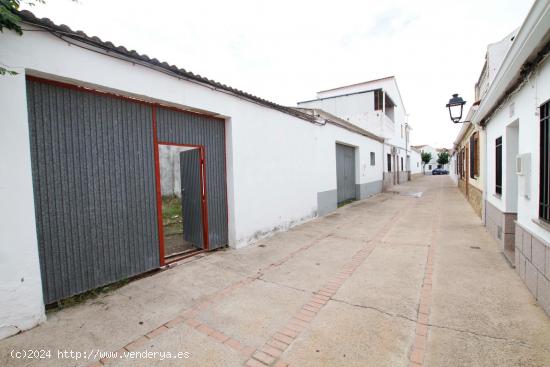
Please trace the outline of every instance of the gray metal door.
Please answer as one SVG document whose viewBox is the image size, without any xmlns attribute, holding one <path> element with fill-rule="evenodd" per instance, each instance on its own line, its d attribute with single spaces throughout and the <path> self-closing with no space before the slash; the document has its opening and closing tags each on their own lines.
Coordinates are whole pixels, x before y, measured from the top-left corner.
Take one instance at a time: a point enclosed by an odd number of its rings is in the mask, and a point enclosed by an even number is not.
<svg viewBox="0 0 550 367">
<path fill-rule="evenodd" d="M 222 247 L 228 244 L 228 229 L 225 156 L 225 123 L 223 119 L 178 111 L 163 107 L 159 107 L 156 114 L 157 121 L 158 141 L 167 143 L 199 145 L 204 147 L 204 176 L 206 192 L 206 201 L 208 225 L 207 230 L 208 249 L 211 250 Z"/>
<path fill-rule="evenodd" d="M 225 121 L 221 119 L 158 107 L 131 99 L 89 91 L 77 87 L 50 81 L 27 78 L 27 96 L 38 246 L 44 298 L 46 304 L 142 273 L 160 266 L 160 257 L 155 174 L 154 113 L 156 108 L 157 135 L 158 141 L 203 146 L 203 195 L 206 201 L 208 222 L 200 222 L 201 230 L 192 231 L 193 242 L 201 246 L 204 241 L 213 249 L 226 245 L 228 240 L 225 162 Z M 186 219 L 203 218 L 202 213 Z M 202 230 L 203 223 L 207 223 L 208 232 Z"/>
<path fill-rule="evenodd" d="M 39 255 L 45 304 L 49 303 L 159 267 L 159 247 L 157 218 L 152 107 L 133 101 L 27 79 L 27 90 L 33 181 Z"/>
<path fill-rule="evenodd" d="M 192 149 L 180 153 L 180 172 L 181 178 L 183 227 L 184 239 L 202 250 L 203 246 L 203 229 L 202 204 L 204 200 L 204 192 L 202 187 L 200 149 Z"/>
<path fill-rule="evenodd" d="M 356 199 L 355 176 L 355 149 L 341 144 L 336 144 L 336 159 L 337 181 L 337 194 L 338 204 L 346 201 Z"/>
</svg>

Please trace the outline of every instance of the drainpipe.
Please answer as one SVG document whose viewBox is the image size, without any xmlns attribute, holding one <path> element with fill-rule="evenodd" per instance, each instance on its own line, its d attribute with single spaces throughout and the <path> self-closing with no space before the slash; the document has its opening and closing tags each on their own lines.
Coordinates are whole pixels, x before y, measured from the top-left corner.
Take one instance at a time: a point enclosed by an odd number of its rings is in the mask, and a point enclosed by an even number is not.
<svg viewBox="0 0 550 367">
<path fill-rule="evenodd" d="M 482 222 L 485 227 L 486 225 L 486 209 L 487 187 L 487 179 L 486 175 L 487 169 L 487 135 L 486 131 L 485 126 L 481 126 L 481 131 L 483 131 L 483 147 L 484 151 L 482 155 L 483 159 L 480 161 L 483 163 L 481 169 L 481 176 L 483 180 L 483 185 L 482 204 L 481 202 L 482 208 Z"/>
<path fill-rule="evenodd" d="M 406 153 L 405 156 L 406 164 L 406 168 L 408 176 L 408 178 L 409 182 L 411 178 L 410 165 L 410 160 L 408 152 L 408 141 L 409 137 L 408 122 L 406 122 L 405 125 L 405 138 L 406 142 L 405 149 Z"/>
</svg>

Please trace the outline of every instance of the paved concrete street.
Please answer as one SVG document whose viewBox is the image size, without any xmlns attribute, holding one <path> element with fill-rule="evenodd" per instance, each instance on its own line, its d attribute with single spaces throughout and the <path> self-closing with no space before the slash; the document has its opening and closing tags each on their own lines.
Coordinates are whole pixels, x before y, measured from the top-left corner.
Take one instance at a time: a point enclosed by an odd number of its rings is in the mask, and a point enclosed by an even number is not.
<svg viewBox="0 0 550 367">
<path fill-rule="evenodd" d="M 550 366 L 550 320 L 537 304 L 517 275 L 504 259 L 467 202 L 446 176 L 426 176 L 397 187 L 394 191 L 348 205 L 331 214 L 277 234 L 243 250 L 226 250 L 194 258 L 173 268 L 133 282 L 117 290 L 73 307 L 49 313 L 47 323 L 0 342 L 0 365 L 88 365 L 96 363 L 119 366 L 287 366 Z M 51 359 L 13 359 L 11 351 L 51 349 Z M 58 350 L 85 353 L 88 360 L 58 359 Z M 104 353 L 118 351 L 117 358 L 98 360 L 98 351 Z M 165 358 L 152 352 L 168 352 L 180 358 Z M 128 356 L 128 351 L 149 352 Z"/>
</svg>

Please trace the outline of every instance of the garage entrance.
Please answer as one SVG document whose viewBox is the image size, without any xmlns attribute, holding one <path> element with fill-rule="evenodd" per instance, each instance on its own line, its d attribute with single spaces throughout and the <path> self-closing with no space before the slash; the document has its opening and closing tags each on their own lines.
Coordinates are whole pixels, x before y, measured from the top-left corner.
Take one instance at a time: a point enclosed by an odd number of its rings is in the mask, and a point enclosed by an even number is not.
<svg viewBox="0 0 550 367">
<path fill-rule="evenodd" d="M 47 304 L 160 267 L 178 255 L 193 249 L 210 250 L 228 245 L 225 158 L 225 121 L 221 119 L 68 84 L 28 76 L 27 91 L 35 211 L 44 300 Z M 173 147 L 178 159 L 180 187 L 179 204 L 167 208 L 181 211 L 179 223 L 165 226 L 160 163 L 164 147 Z M 181 240 L 165 243 L 171 229 L 177 227 Z"/>
<path fill-rule="evenodd" d="M 337 182 L 337 200 L 339 205 L 356 199 L 355 174 L 355 148 L 340 144 L 336 144 L 336 160 Z"/>
</svg>

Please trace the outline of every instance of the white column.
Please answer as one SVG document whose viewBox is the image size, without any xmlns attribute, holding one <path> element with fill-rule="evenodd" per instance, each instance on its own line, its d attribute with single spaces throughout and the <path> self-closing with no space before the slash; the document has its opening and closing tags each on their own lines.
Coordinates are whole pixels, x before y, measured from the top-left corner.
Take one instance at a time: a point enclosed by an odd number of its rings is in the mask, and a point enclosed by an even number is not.
<svg viewBox="0 0 550 367">
<path fill-rule="evenodd" d="M 15 76 L 0 76 L 0 154 L 0 325 L 0 339 L 32 327 L 45 320 L 36 231 L 29 134 L 25 78 L 23 69 L 15 69 L 19 74 Z"/>
</svg>

